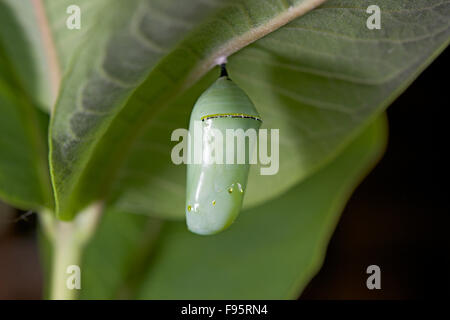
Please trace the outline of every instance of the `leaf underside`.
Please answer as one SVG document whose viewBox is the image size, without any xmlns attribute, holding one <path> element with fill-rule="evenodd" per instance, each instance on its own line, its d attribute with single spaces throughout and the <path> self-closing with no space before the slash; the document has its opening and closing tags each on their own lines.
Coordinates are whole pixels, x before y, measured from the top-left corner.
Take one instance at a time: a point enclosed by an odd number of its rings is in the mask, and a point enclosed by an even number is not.
<svg viewBox="0 0 450 320">
<path fill-rule="evenodd" d="M 254 33 L 256 38 L 270 31 L 270 24 L 287 23 L 297 11 L 301 14 L 323 1 L 319 0 L 294 1 L 291 6 L 282 1 L 267 1 L 263 7 L 260 1 L 248 0 L 243 2 L 235 1 L 192 1 L 188 4 L 184 1 L 134 1 L 130 3 L 117 2 L 102 18 L 75 58 L 62 84 L 63 88 L 60 94 L 51 123 L 50 158 L 52 179 L 55 191 L 57 216 L 62 219 L 70 219 L 82 208 L 91 202 L 106 197 L 120 169 L 126 170 L 124 163 L 131 147 L 147 124 L 174 99 L 191 86 L 214 65 L 212 58 L 222 52 L 228 43 L 238 47 L 249 43 L 248 37 Z M 246 21 L 235 25 L 240 29 L 230 29 L 230 21 Z"/>
<path fill-rule="evenodd" d="M 261 176 L 258 167 L 252 167 L 243 207 L 252 207 L 283 193 L 333 159 L 363 128 L 386 108 L 448 44 L 450 32 L 449 25 L 450 1 L 383 1 L 378 3 L 382 10 L 382 30 L 369 30 L 365 26 L 369 1 L 327 1 L 324 5 L 229 57 L 228 69 L 231 78 L 243 88 L 254 102 L 263 120 L 263 128 L 275 128 L 280 130 L 280 168 L 278 174 L 271 176 Z M 178 128 L 187 128 L 190 111 L 197 98 L 216 78 L 219 71 L 213 70 L 162 111 L 155 115 L 146 129 L 134 142 L 113 186 L 109 199 L 110 207 L 116 210 L 132 212 L 173 219 L 184 218 L 185 166 L 175 166 L 170 160 L 171 149 L 177 142 L 167 143 L 172 131 Z"/>
</svg>

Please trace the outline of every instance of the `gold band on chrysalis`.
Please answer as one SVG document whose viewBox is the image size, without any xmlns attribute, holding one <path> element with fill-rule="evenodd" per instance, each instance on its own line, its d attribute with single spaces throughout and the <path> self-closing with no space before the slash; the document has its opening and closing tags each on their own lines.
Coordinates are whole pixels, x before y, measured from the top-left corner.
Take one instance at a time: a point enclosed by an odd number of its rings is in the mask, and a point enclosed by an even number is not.
<svg viewBox="0 0 450 320">
<path fill-rule="evenodd" d="M 201 119 L 202 121 L 210 119 L 219 118 L 240 118 L 251 119 L 256 120 L 262 122 L 262 119 L 259 117 L 241 113 L 224 113 L 220 114 L 215 114 L 203 116 Z"/>
</svg>

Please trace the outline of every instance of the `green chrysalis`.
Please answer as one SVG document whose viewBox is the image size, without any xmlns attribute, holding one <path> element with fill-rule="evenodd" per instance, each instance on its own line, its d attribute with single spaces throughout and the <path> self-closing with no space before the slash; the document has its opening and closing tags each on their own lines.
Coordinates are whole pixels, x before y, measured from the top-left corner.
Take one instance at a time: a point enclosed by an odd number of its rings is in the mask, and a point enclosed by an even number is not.
<svg viewBox="0 0 450 320">
<path fill-rule="evenodd" d="M 222 70 L 220 77 L 198 99 L 192 111 L 189 126 L 190 137 L 188 145 L 188 152 L 191 160 L 187 166 L 186 218 L 188 229 L 195 233 L 205 235 L 217 233 L 227 228 L 235 219 L 240 211 L 247 184 L 249 169 L 249 158 L 255 146 L 245 142 L 245 162 L 238 160 L 238 139 L 233 137 L 231 145 L 227 135 L 231 132 L 247 132 L 248 128 L 257 132 L 261 124 L 261 119 L 253 104 L 245 92 L 229 79 L 225 66 L 221 64 Z M 222 143 L 218 145 L 217 132 L 222 135 Z M 195 148 L 201 144 L 201 151 Z M 195 161 L 195 152 L 199 161 Z M 218 161 L 222 153 L 222 162 Z M 230 153 L 231 149 L 235 153 Z M 215 161 L 211 161 L 214 157 Z"/>
</svg>

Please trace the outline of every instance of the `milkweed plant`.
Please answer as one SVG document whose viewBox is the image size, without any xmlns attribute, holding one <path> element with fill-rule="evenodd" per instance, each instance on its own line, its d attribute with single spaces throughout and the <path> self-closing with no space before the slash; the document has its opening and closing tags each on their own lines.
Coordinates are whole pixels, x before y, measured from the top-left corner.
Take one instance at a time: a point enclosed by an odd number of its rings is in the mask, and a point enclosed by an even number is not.
<svg viewBox="0 0 450 320">
<path fill-rule="evenodd" d="M 387 140 L 386 109 L 450 43 L 450 0 L 188 0 L 139 0 L 121 1 L 95 0 L 0 0 L 0 200 L 19 209 L 36 213 L 39 221 L 39 247 L 45 282 L 44 299 L 296 299 L 321 266 L 329 240 L 342 211 L 353 190 L 382 156 Z"/>
</svg>

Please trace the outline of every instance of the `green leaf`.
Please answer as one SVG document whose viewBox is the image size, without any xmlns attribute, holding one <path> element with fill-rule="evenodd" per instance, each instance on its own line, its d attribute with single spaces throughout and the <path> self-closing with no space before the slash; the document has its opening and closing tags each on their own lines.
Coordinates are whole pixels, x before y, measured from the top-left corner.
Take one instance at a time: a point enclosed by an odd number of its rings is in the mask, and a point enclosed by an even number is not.
<svg viewBox="0 0 450 320">
<path fill-rule="evenodd" d="M 98 231 L 89 244 L 83 257 L 81 299 L 135 298 L 139 291 L 139 298 L 163 299 L 174 298 L 295 298 L 320 267 L 327 244 L 342 209 L 355 186 L 373 166 L 384 151 L 387 135 L 386 120 L 383 116 L 369 127 L 330 164 L 282 196 L 262 206 L 243 212 L 232 228 L 221 234 L 207 237 L 195 235 L 188 232 L 184 223 L 167 223 L 145 216 L 107 210 Z"/>
<path fill-rule="evenodd" d="M 321 266 L 329 240 L 342 210 L 355 187 L 374 165 L 383 153 L 387 139 L 387 124 L 384 116 L 372 124 L 358 137 L 332 162 L 281 196 L 265 204 L 243 212 L 232 228 L 218 235 L 211 236 L 207 238 L 188 232 L 183 222 L 170 222 L 165 224 L 153 253 L 153 257 L 138 297 L 144 299 L 295 299 Z"/>
<path fill-rule="evenodd" d="M 28 95 L 35 101 L 37 105 L 45 111 L 50 112 L 59 90 L 62 75 L 69 69 L 71 59 L 82 46 L 83 42 L 88 40 L 86 36 L 98 23 L 98 16 L 108 4 L 108 0 L 61 0 L 57 1 L 49 0 L 22 1 L 12 0 L 3 0 L 0 4 L 0 36 L 3 40 L 6 53 L 21 80 Z M 71 4 L 79 7 L 82 13 L 81 18 L 82 23 L 80 29 L 68 29 L 65 23 L 69 17 L 67 9 Z"/>
<path fill-rule="evenodd" d="M 182 95 L 156 116 L 150 125 L 131 147 L 129 155 L 122 166 L 113 184 L 109 197 L 109 207 L 125 212 L 132 212 L 174 220 L 179 219 L 184 219 L 186 167 L 182 165 L 174 165 L 171 159 L 171 150 L 176 142 L 170 142 L 172 131 L 178 128 L 188 128 L 188 124 L 191 110 L 196 100 L 217 78 L 217 70 L 214 70 L 201 79 L 196 85 Z"/>
<path fill-rule="evenodd" d="M 79 211 L 94 200 L 105 197 L 133 142 L 151 118 L 213 67 L 217 58 L 234 52 L 320 4 L 324 0 L 301 0 L 291 2 L 270 0 L 263 2 L 254 0 L 238 1 L 203 1 L 133 1 L 110 3 L 101 11 L 99 23 L 86 35 L 89 39 L 75 56 L 63 83 L 51 122 L 50 163 L 58 218 L 69 221 Z M 226 4 L 211 20 L 211 15 L 224 4 Z"/>
<path fill-rule="evenodd" d="M 46 49 L 46 42 L 43 37 L 41 31 L 42 22 L 37 14 L 35 5 L 39 1 L 28 1 L 2 0 L 0 3 L 0 40 L 2 44 L 5 56 L 13 68 L 16 76 L 22 85 L 25 93 L 32 99 L 35 104 L 44 110 L 49 110 L 52 100 L 56 94 L 57 87 L 52 88 L 52 80 L 55 81 L 58 79 L 52 79 L 53 69 L 50 58 Z"/>
<path fill-rule="evenodd" d="M 48 123 L 48 116 L 37 109 L 32 105 L 23 89 L 21 82 L 11 68 L 11 63 L 6 57 L 2 42 L 0 42 L 0 196 L 4 201 L 24 210 L 33 209 L 52 208 L 52 197 L 47 162 L 47 148 L 45 133 Z"/>
<path fill-rule="evenodd" d="M 254 102 L 263 120 L 263 128 L 280 128 L 280 171 L 275 176 L 260 176 L 258 167 L 252 169 L 243 207 L 252 207 L 281 194 L 334 158 L 361 130 L 364 126 L 382 112 L 420 73 L 449 43 L 450 1 L 377 1 L 381 9 L 381 30 L 370 30 L 366 28 L 366 21 L 369 16 L 365 11 L 372 1 L 349 0 L 343 1 L 331 0 L 315 10 L 279 29 L 229 57 L 228 69 L 232 79 L 242 87 Z M 167 144 L 172 131 L 177 128 L 187 128 L 190 111 L 196 99 L 219 75 L 216 69 L 165 109 L 154 115 L 149 126 L 131 147 L 130 155 L 121 169 L 110 197 L 110 205 L 124 211 L 140 213 L 174 219 L 184 217 L 184 200 L 185 166 L 175 166 L 170 159 L 171 148 L 177 143 Z M 149 96 L 142 92 L 142 100 Z"/>
<path fill-rule="evenodd" d="M 162 222 L 145 216 L 127 213 L 106 211 L 99 228 L 85 250 L 82 261 L 82 279 L 83 289 L 80 293 L 80 299 L 103 299 L 126 298 L 135 288 L 135 279 L 146 271 L 140 268 L 147 265 L 153 244 L 159 233 Z"/>
<path fill-rule="evenodd" d="M 282 193 L 322 165 L 358 133 L 360 129 L 389 106 L 449 43 L 450 35 L 450 1 L 378 1 L 381 11 L 382 30 L 370 30 L 366 28 L 367 8 L 373 1 L 345 1 L 328 1 L 322 7 L 301 19 L 297 20 L 242 51 L 229 63 L 236 82 L 246 89 L 258 107 L 267 128 L 279 128 L 282 138 L 280 172 L 273 179 L 257 174 L 251 176 L 248 188 L 248 204 L 262 203 L 269 198 Z M 270 183 L 271 188 L 257 188 Z"/>
</svg>

